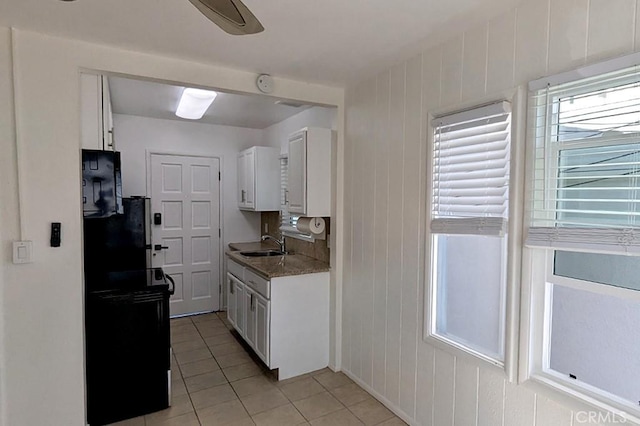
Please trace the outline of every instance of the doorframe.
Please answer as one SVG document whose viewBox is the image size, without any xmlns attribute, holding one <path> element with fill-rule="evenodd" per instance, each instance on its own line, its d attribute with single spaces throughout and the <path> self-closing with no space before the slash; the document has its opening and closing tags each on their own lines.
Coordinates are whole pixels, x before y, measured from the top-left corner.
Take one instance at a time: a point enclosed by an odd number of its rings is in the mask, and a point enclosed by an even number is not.
<svg viewBox="0 0 640 426">
<path fill-rule="evenodd" d="M 218 312 L 223 307 L 222 299 L 224 287 L 224 269 L 223 265 L 224 259 L 224 219 L 223 215 L 224 211 L 223 200 L 224 176 L 224 156 L 220 154 L 211 155 L 203 153 L 189 153 L 182 151 L 145 149 L 145 188 L 147 197 L 151 199 L 151 181 L 150 177 L 151 171 L 151 159 L 152 155 L 161 155 L 217 159 L 219 163 L 220 178 L 218 183 L 219 187 L 219 197 L 218 208 L 220 236 L 219 239 L 219 285 L 220 287 L 218 291 L 219 297 Z"/>
</svg>

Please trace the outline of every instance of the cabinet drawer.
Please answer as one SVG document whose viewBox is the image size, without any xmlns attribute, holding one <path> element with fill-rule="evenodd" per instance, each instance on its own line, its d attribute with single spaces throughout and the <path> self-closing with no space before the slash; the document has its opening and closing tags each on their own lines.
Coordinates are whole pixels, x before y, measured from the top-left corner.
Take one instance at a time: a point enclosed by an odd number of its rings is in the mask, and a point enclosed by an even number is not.
<svg viewBox="0 0 640 426">
<path fill-rule="evenodd" d="M 245 268 L 239 264 L 229 259 L 228 258 L 227 265 L 227 272 L 230 273 L 240 280 L 244 282 L 244 274 Z"/>
<path fill-rule="evenodd" d="M 254 273 L 248 269 L 245 268 L 244 279 L 245 284 L 249 286 L 258 293 L 267 299 L 270 299 L 270 281 L 265 279 Z"/>
</svg>

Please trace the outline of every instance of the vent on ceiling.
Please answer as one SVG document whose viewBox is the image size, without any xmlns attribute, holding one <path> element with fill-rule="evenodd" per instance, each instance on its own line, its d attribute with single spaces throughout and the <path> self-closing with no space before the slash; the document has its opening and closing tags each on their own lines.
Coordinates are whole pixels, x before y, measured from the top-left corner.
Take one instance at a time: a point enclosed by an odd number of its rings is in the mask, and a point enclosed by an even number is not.
<svg viewBox="0 0 640 426">
<path fill-rule="evenodd" d="M 284 100 L 279 100 L 275 101 L 275 104 L 285 106 L 296 108 L 299 108 L 305 106 L 305 104 L 294 101 Z"/>
</svg>

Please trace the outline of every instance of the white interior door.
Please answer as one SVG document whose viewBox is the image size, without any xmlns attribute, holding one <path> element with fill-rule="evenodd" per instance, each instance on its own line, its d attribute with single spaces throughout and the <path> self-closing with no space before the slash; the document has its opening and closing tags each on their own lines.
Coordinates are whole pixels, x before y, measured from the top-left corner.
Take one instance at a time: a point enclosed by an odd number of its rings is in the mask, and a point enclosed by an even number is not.
<svg viewBox="0 0 640 426">
<path fill-rule="evenodd" d="M 214 311 L 219 309 L 220 285 L 220 164 L 218 158 L 152 154 L 149 180 L 151 184 L 152 242 L 153 247 L 152 267 L 161 267 L 175 280 L 176 290 L 170 301 L 170 312 L 172 316 Z M 161 214 L 161 224 L 155 224 L 156 214 Z"/>
</svg>

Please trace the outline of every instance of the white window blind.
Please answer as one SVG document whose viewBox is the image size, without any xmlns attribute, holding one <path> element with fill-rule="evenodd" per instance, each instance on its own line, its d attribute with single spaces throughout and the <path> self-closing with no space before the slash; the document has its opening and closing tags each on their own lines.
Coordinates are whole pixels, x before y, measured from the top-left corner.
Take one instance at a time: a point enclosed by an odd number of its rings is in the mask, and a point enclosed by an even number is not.
<svg viewBox="0 0 640 426">
<path fill-rule="evenodd" d="M 288 197 L 287 193 L 288 189 L 288 157 L 284 156 L 280 158 L 280 180 L 281 186 L 280 215 L 280 231 L 290 234 L 300 234 L 296 227 L 298 218 L 298 216 L 292 216 L 288 210 Z"/>
<path fill-rule="evenodd" d="M 507 226 L 510 155 L 510 129 L 511 115 L 509 102 L 503 101 L 434 119 L 433 193 L 431 231 L 435 233 L 452 234 L 504 235 Z"/>
<path fill-rule="evenodd" d="M 290 226 L 290 215 L 288 211 L 287 204 L 287 195 L 288 157 L 280 157 L 280 191 L 281 195 L 280 204 L 280 214 L 281 226 Z"/>
<path fill-rule="evenodd" d="M 535 129 L 535 175 L 531 187 L 530 226 L 526 242 L 529 247 L 546 247 L 590 250 L 594 249 L 615 252 L 640 253 L 640 69 L 636 66 L 605 74 L 547 87 L 532 92 L 530 105 Z"/>
</svg>

